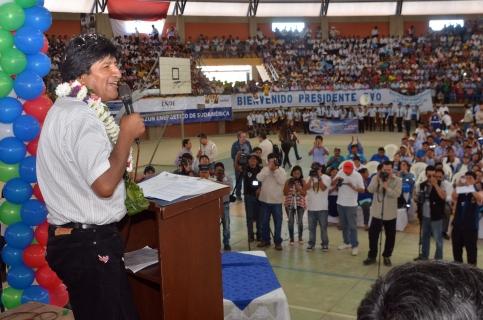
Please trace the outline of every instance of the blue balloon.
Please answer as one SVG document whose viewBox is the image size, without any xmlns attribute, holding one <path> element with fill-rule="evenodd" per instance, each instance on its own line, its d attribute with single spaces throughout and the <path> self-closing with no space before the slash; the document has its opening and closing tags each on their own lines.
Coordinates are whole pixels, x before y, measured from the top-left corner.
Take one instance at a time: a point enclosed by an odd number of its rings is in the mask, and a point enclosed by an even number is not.
<svg viewBox="0 0 483 320">
<path fill-rule="evenodd" d="M 26 147 L 24 143 L 19 139 L 15 137 L 6 137 L 0 141 L 0 161 L 9 164 L 15 164 L 21 161 L 25 157 L 26 151 Z"/>
<path fill-rule="evenodd" d="M 5 97 L 0 99 L 0 122 L 5 123 L 9 123 L 13 122 L 16 118 L 22 114 L 22 112 L 23 108 L 21 103 L 16 99 L 11 97 Z"/>
<path fill-rule="evenodd" d="M 50 71 L 51 67 L 51 60 L 48 56 L 41 52 L 35 54 L 27 56 L 27 65 L 26 69 L 35 73 L 41 77 L 43 77 L 47 75 Z"/>
<path fill-rule="evenodd" d="M 44 0 L 37 0 L 37 5 L 42 6 L 44 6 Z"/>
<path fill-rule="evenodd" d="M 45 304 L 49 304 L 50 300 L 50 298 L 47 290 L 37 285 L 32 285 L 24 290 L 21 298 L 21 302 L 22 304 L 30 302 L 37 302 Z"/>
<path fill-rule="evenodd" d="M 3 262 L 4 262 L 8 265 L 13 267 L 18 266 L 23 266 L 23 251 L 25 250 L 21 249 L 15 248 L 9 245 L 6 245 L 3 249 L 1 255 Z"/>
<path fill-rule="evenodd" d="M 30 199 L 22 205 L 21 209 L 20 214 L 22 218 L 22 222 L 30 226 L 36 226 L 44 222 L 47 216 L 47 208 L 43 203 L 38 200 L 34 199 Z"/>
<path fill-rule="evenodd" d="M 13 178 L 6 183 L 3 189 L 4 197 L 9 201 L 15 204 L 22 204 L 31 198 L 33 191 L 31 185 L 23 180 L 19 178 Z"/>
<path fill-rule="evenodd" d="M 33 28 L 38 29 L 42 32 L 47 31 L 50 27 L 52 23 L 52 15 L 47 9 L 43 7 L 43 2 L 41 5 L 32 7 L 25 9 L 25 19 L 24 26 L 28 26 Z"/>
<path fill-rule="evenodd" d="M 34 156 L 30 156 L 25 158 L 20 162 L 19 169 L 19 173 L 21 178 L 25 181 L 29 183 L 34 183 L 37 181 L 36 172 L 36 157 Z"/>
<path fill-rule="evenodd" d="M 17 75 L 14 84 L 14 90 L 18 96 L 25 100 L 32 100 L 36 98 L 41 95 L 41 94 L 44 89 L 44 85 L 43 81 L 41 77 L 35 73 L 29 70 L 26 70 L 21 73 Z"/>
<path fill-rule="evenodd" d="M 30 115 L 22 115 L 15 120 L 13 124 L 13 128 L 14 134 L 17 138 L 23 141 L 30 141 L 36 138 L 40 131 L 40 125 L 37 119 Z"/>
<path fill-rule="evenodd" d="M 42 48 L 44 43 L 43 34 L 39 29 L 24 25 L 24 26 L 18 29 L 15 34 L 14 39 L 14 43 L 17 49 L 21 51 L 26 54 L 34 54 L 39 52 Z"/>
<path fill-rule="evenodd" d="M 17 266 L 10 268 L 7 274 L 7 278 L 8 284 L 12 287 L 16 289 L 24 289 L 30 286 L 33 282 L 35 277 L 35 273 L 32 269 L 22 265 L 23 266 Z"/>
</svg>

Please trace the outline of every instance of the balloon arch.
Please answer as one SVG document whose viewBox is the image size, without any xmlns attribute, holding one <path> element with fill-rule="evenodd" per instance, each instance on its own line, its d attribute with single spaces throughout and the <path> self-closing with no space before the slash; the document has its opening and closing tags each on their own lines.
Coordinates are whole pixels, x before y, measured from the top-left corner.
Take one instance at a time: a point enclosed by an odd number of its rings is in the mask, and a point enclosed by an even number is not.
<svg viewBox="0 0 483 320">
<path fill-rule="evenodd" d="M 1 253 L 1 257 L 7 266 L 7 281 L 9 286 L 3 290 L 1 298 L 3 305 L 9 309 L 30 301 L 48 303 L 63 307 L 68 303 L 68 296 L 66 287 L 48 265 L 45 259 L 48 226 L 46 220 L 47 210 L 37 183 L 36 170 L 36 153 L 39 134 L 47 112 L 52 105 L 52 101 L 45 95 L 45 86 L 42 78 L 49 73 L 51 66 L 50 58 L 46 54 L 48 50 L 48 41 L 44 34 L 52 24 L 51 14 L 43 5 L 44 0 L 16 0 L 0 1 L 0 181 L 4 181 L 3 196 L 5 200 L 0 206 L 0 221 L 8 226 L 5 231 L 6 244 Z"/>
</svg>

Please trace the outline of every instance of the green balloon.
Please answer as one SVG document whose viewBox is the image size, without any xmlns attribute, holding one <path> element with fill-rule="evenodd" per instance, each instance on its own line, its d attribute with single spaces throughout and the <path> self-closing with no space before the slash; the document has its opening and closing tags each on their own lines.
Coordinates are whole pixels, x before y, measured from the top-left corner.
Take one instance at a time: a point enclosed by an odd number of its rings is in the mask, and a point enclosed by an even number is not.
<svg viewBox="0 0 483 320">
<path fill-rule="evenodd" d="M 24 290 L 20 290 L 10 287 L 4 289 L 1 298 L 3 305 L 8 309 L 12 309 L 20 305 L 21 303 L 21 298 Z"/>
<path fill-rule="evenodd" d="M 0 221 L 5 224 L 8 225 L 22 221 L 21 215 L 20 214 L 21 209 L 21 205 L 13 204 L 7 201 L 5 201 L 0 207 Z"/>
<path fill-rule="evenodd" d="M 13 87 L 13 81 L 9 75 L 7 75 L 4 71 L 0 72 L 0 98 L 7 96 L 11 91 Z"/>
<path fill-rule="evenodd" d="M 6 3 L 0 6 L 0 26 L 4 29 L 11 31 L 15 30 L 21 27 L 24 23 L 25 19 L 25 15 L 24 11 L 21 6 L 15 3 L 11 2 L 10 3 Z"/>
<path fill-rule="evenodd" d="M 37 4 L 37 0 L 15 0 L 16 3 L 21 7 L 25 9 L 25 8 L 29 8 Z"/>
<path fill-rule="evenodd" d="M 10 75 L 17 74 L 21 73 L 25 68 L 27 64 L 27 59 L 25 55 L 19 50 L 15 48 L 11 48 L 4 51 L 1 56 L 0 63 L 4 72 Z"/>
<path fill-rule="evenodd" d="M 1 29 L 0 30 L 0 52 L 4 52 L 7 48 L 8 49 L 12 48 L 14 44 L 14 40 L 12 35 L 9 31 Z M 0 19 L 1 21 L 1 17 Z"/>
<path fill-rule="evenodd" d="M 18 177 L 19 175 L 19 165 L 17 164 L 7 164 L 1 161 L 0 162 L 0 181 L 6 182 L 13 178 Z"/>
</svg>

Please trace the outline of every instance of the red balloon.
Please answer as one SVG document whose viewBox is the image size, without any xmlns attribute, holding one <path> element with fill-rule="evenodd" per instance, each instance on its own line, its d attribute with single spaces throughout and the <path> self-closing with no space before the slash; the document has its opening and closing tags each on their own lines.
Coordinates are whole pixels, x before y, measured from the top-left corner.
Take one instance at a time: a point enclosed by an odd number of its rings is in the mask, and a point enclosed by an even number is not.
<svg viewBox="0 0 483 320">
<path fill-rule="evenodd" d="M 47 265 L 45 265 L 37 270 L 36 275 L 36 279 L 38 283 L 38 284 L 47 289 L 52 289 L 57 287 L 62 283 L 60 279 L 54 271 Z"/>
<path fill-rule="evenodd" d="M 48 96 L 42 95 L 37 98 L 33 100 L 29 100 L 24 102 L 23 106 L 25 113 L 31 115 L 37 119 L 42 124 L 44 120 L 47 114 L 47 113 L 53 104 L 53 103 Z"/>
<path fill-rule="evenodd" d="M 48 235 L 48 225 L 47 221 L 46 221 L 41 224 L 35 229 L 35 238 L 40 245 L 45 246 L 47 245 Z"/>
<path fill-rule="evenodd" d="M 41 50 L 41 52 L 47 54 L 48 52 L 49 47 L 49 43 L 47 38 L 44 34 L 43 46 Z"/>
<path fill-rule="evenodd" d="M 44 266 L 47 265 L 47 261 L 45 259 L 46 252 L 45 247 L 39 244 L 32 244 L 25 249 L 23 253 L 23 260 L 26 266 L 27 266 L 31 268 L 39 268 Z"/>
<path fill-rule="evenodd" d="M 39 201 L 44 202 L 45 202 L 45 201 L 42 194 L 38 184 L 35 184 L 33 188 L 33 194 Z"/>
<path fill-rule="evenodd" d="M 68 302 L 69 301 L 69 297 L 68 292 L 66 287 L 62 282 L 59 286 L 53 289 L 47 291 L 49 292 L 50 304 L 53 305 L 60 307 L 64 307 Z"/>
<path fill-rule="evenodd" d="M 27 146 L 27 150 L 30 155 L 35 156 L 37 151 L 38 145 L 39 136 L 36 136 L 38 137 L 28 143 Z"/>
</svg>

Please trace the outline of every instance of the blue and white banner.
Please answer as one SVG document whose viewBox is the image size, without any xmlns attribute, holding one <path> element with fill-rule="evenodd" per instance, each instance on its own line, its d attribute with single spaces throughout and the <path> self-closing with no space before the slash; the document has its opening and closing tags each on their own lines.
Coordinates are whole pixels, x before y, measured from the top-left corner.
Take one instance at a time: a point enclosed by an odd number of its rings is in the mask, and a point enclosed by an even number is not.
<svg viewBox="0 0 483 320">
<path fill-rule="evenodd" d="M 360 100 L 362 96 L 366 96 L 369 103 L 378 104 L 387 104 L 392 103 L 397 105 L 398 103 L 407 104 L 418 104 L 420 107 L 420 112 L 432 111 L 431 91 L 427 90 L 415 96 L 408 96 L 397 93 L 389 89 L 378 89 L 376 90 L 356 90 L 334 91 L 301 91 L 279 92 L 271 92 L 266 97 L 263 93 L 255 94 L 237 94 L 232 96 L 233 102 L 233 108 L 235 111 L 242 110 L 285 107 L 315 107 L 322 103 L 327 105 L 356 106 L 360 104 Z"/>
<path fill-rule="evenodd" d="M 317 119 L 311 121 L 309 125 L 309 129 L 311 133 L 323 135 L 345 134 L 358 133 L 358 120 L 356 119 L 331 120 L 322 119 Z"/>
<path fill-rule="evenodd" d="M 141 115 L 143 116 L 145 125 L 148 126 L 161 126 L 165 124 L 180 124 L 182 119 L 185 124 L 189 123 L 193 123 L 217 121 L 232 121 L 232 108 L 208 108 L 206 109 L 192 109 L 182 110 L 175 112 L 171 112 L 168 114 L 164 114 L 157 112 L 142 112 Z"/>
</svg>

